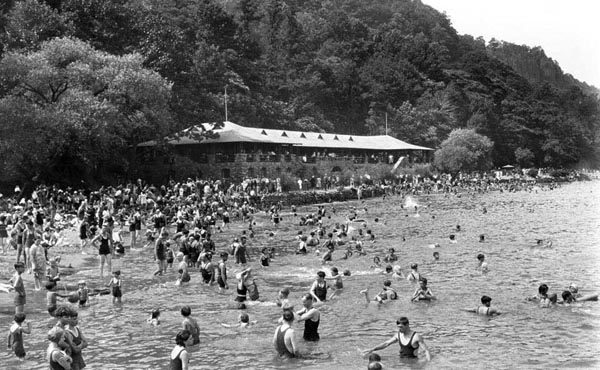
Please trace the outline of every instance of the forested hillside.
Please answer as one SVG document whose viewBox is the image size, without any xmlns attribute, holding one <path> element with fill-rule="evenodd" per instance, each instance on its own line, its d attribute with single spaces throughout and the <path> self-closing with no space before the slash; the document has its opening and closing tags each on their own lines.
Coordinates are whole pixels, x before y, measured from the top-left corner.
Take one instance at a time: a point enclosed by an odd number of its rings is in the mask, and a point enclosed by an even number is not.
<svg viewBox="0 0 600 370">
<path fill-rule="evenodd" d="M 574 86 L 578 86 L 588 94 L 600 95 L 600 90 L 576 79 L 571 75 L 563 71 L 556 61 L 546 55 L 544 51 L 541 47 L 531 47 L 524 45 L 518 45 L 503 41 L 492 39 L 487 45 L 487 49 L 490 54 L 509 65 L 518 73 L 534 84 L 539 84 L 548 83 L 560 89 L 568 89 Z"/>
<path fill-rule="evenodd" d="M 597 166 L 599 162 L 600 105 L 597 96 L 583 90 L 576 80 L 564 76 L 557 65 L 537 71 L 532 67 L 510 63 L 508 56 L 470 36 L 459 36 L 446 16 L 417 0 L 109 0 L 12 0 L 3 4 L 0 38 L 0 168 L 6 182 L 29 180 L 69 182 L 80 180 L 112 181 L 118 176 L 134 176 L 131 148 L 142 141 L 159 137 L 197 123 L 224 120 L 224 92 L 227 87 L 229 119 L 242 125 L 359 134 L 383 134 L 387 113 L 389 134 L 415 144 L 438 148 L 454 129 L 471 128 L 493 141 L 493 164 L 517 163 L 526 166 Z M 544 78 L 531 78 L 540 72 Z"/>
</svg>

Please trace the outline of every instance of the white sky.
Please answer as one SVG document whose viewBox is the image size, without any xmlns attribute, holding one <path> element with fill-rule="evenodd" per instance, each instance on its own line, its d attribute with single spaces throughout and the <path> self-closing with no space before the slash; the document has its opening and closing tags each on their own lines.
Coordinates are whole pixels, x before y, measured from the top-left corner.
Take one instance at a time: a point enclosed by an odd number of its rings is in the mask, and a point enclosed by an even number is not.
<svg viewBox="0 0 600 370">
<path fill-rule="evenodd" d="M 459 34 L 469 34 L 476 38 L 482 36 L 487 42 L 492 38 L 530 47 L 541 46 L 547 56 L 557 61 L 563 71 L 572 75 L 579 80 L 600 88 L 600 0 L 495 0 L 421 0 L 441 12 L 445 12 Z"/>
</svg>

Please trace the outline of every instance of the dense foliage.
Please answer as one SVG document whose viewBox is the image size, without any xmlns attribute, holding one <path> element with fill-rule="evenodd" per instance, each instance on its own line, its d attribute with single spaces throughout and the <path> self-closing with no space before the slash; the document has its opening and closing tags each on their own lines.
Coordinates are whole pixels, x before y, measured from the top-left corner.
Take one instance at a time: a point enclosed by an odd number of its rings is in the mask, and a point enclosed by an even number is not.
<svg viewBox="0 0 600 370">
<path fill-rule="evenodd" d="M 520 163 L 538 166 L 599 165 L 600 104 L 597 97 L 564 77 L 559 84 L 529 80 L 495 57 L 493 48 L 482 40 L 456 33 L 447 17 L 417 0 L 108 0 L 11 0 L 0 7 L 1 98 L 0 141 L 2 181 L 54 180 L 71 181 L 80 177 L 104 181 L 112 175 L 128 176 L 128 149 L 141 140 L 155 138 L 200 122 L 224 120 L 224 92 L 227 87 L 229 119 L 242 125 L 359 134 L 385 133 L 386 115 L 389 134 L 415 144 L 438 148 L 453 130 L 469 128 L 493 141 L 492 164 Z M 73 55 L 47 56 L 51 49 L 63 44 L 75 49 Z M 36 147 L 32 153 L 25 149 L 8 155 L 23 142 Z M 85 168 L 69 169 L 64 163 L 75 163 Z M 92 126 L 98 143 L 90 138 Z"/>
<path fill-rule="evenodd" d="M 452 131 L 447 139 L 443 141 L 439 149 L 435 153 L 434 165 L 444 173 L 456 174 L 461 171 L 470 172 L 481 170 L 489 170 L 492 164 L 490 155 L 494 144 L 486 137 L 477 133 L 472 129 L 457 129 Z"/>
</svg>

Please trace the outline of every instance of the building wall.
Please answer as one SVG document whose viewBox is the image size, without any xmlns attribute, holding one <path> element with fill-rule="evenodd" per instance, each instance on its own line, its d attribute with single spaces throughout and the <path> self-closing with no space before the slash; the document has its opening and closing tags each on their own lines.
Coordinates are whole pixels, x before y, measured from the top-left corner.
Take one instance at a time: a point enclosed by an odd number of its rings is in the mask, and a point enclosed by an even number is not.
<svg viewBox="0 0 600 370">
<path fill-rule="evenodd" d="M 362 173 L 368 173 L 369 167 L 375 164 L 382 164 L 391 168 L 394 162 L 390 164 L 389 158 L 372 158 L 365 156 L 355 156 L 342 158 L 322 157 L 301 157 L 293 154 L 288 155 L 261 156 L 239 153 L 227 158 L 217 158 L 217 155 L 205 155 L 199 163 L 203 178 L 211 178 L 216 179 L 229 178 L 233 181 L 240 181 L 246 178 L 275 178 L 280 177 L 282 173 L 295 177 L 309 178 L 314 175 L 331 175 L 349 169 Z"/>
</svg>

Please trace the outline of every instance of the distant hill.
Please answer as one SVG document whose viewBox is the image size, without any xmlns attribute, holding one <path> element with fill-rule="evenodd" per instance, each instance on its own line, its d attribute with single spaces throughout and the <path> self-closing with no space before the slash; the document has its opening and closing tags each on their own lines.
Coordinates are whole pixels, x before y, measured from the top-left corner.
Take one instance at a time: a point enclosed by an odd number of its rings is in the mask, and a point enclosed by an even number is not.
<svg viewBox="0 0 600 370">
<path fill-rule="evenodd" d="M 573 85 L 582 89 L 585 93 L 600 96 L 600 90 L 594 86 L 592 86 L 578 80 L 571 75 L 564 72 L 556 61 L 546 55 L 541 46 L 531 47 L 524 45 L 518 45 L 508 42 L 491 39 L 486 48 L 489 54 L 507 64 L 511 67 L 520 75 L 532 83 L 537 84 L 548 83 L 559 89 L 570 89 Z"/>
</svg>

